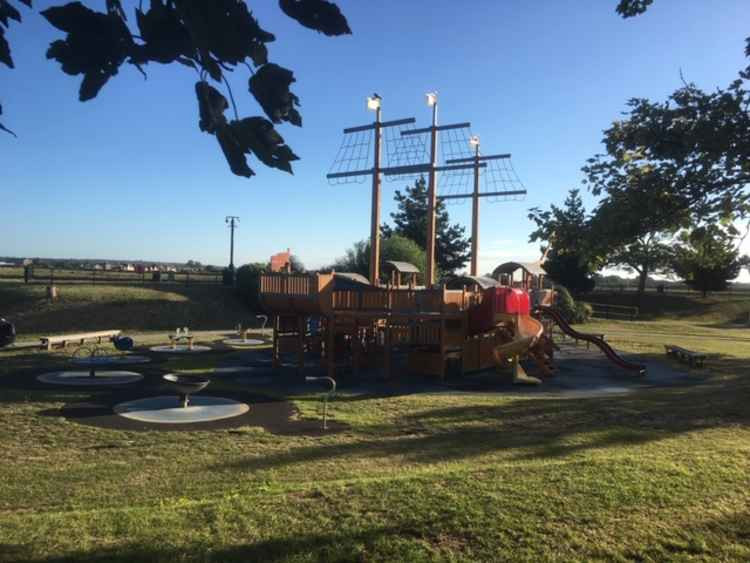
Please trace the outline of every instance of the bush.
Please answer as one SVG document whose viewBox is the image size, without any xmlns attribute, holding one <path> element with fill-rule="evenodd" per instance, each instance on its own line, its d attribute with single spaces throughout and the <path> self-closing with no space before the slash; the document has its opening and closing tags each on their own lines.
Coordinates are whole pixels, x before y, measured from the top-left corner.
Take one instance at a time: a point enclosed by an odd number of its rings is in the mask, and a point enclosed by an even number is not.
<svg viewBox="0 0 750 563">
<path fill-rule="evenodd" d="M 589 304 L 575 301 L 569 291 L 563 286 L 556 286 L 557 298 L 556 306 L 564 318 L 570 323 L 574 324 L 587 322 L 591 317 L 593 312 L 592 308 Z"/>
<path fill-rule="evenodd" d="M 236 288 L 237 294 L 241 301 L 247 305 L 253 311 L 258 311 L 260 308 L 258 299 L 260 287 L 260 275 L 266 271 L 266 265 L 258 263 L 244 265 L 237 269 L 236 274 Z"/>
</svg>

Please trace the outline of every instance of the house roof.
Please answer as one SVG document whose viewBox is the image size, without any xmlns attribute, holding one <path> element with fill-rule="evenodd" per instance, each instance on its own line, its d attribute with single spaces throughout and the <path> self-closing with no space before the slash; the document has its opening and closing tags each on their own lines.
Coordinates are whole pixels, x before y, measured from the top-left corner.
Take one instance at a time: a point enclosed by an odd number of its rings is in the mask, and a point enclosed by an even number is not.
<svg viewBox="0 0 750 563">
<path fill-rule="evenodd" d="M 419 273 L 420 271 L 416 266 L 412 264 L 407 262 L 395 261 L 386 261 L 385 264 L 390 266 L 396 270 L 401 273 Z"/>
<path fill-rule="evenodd" d="M 498 266 L 493 272 L 493 276 L 497 277 L 501 274 L 509 274 L 519 269 L 523 270 L 530 274 L 537 276 L 542 275 L 546 275 L 546 272 L 539 262 L 507 262 Z"/>
</svg>

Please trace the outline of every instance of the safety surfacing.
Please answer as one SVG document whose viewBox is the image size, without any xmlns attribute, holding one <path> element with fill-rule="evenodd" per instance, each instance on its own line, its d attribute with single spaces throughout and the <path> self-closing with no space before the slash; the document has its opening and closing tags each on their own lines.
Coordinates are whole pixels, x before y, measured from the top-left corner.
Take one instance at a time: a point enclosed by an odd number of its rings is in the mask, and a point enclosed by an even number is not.
<svg viewBox="0 0 750 563">
<path fill-rule="evenodd" d="M 67 386 L 111 386 L 122 385 L 136 382 L 142 380 L 143 376 L 138 373 L 130 371 L 98 371 L 92 376 L 89 371 L 80 370 L 76 371 L 58 371 L 45 373 L 37 376 L 37 380 L 43 383 Z"/>
<path fill-rule="evenodd" d="M 190 397 L 188 407 L 183 407 L 179 398 L 175 395 L 161 395 L 120 403 L 114 406 L 114 412 L 120 416 L 140 422 L 155 424 L 191 424 L 215 421 L 239 416 L 247 412 L 251 409 L 248 404 L 230 399 L 221 397 L 196 395 Z"/>
</svg>

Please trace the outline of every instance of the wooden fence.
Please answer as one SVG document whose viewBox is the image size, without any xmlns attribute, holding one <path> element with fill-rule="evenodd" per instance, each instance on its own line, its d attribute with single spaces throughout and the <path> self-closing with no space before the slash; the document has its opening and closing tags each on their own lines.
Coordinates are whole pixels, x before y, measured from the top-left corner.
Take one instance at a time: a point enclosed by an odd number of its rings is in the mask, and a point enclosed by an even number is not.
<svg viewBox="0 0 750 563">
<path fill-rule="evenodd" d="M 158 283 L 192 285 L 222 284 L 222 272 L 132 272 L 113 270 L 81 269 L 67 269 L 44 266 L 34 266 L 28 269 L 16 266 L 0 266 L 0 282 L 12 281 L 21 283 L 54 285 L 67 284 L 111 284 L 142 285 Z"/>
</svg>

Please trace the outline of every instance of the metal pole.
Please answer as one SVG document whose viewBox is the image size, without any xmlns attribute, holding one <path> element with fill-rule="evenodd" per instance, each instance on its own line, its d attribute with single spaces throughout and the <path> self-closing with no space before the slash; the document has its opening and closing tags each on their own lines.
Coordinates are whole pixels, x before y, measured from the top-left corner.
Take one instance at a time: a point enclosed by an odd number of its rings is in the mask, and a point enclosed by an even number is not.
<svg viewBox="0 0 750 563">
<path fill-rule="evenodd" d="M 370 243 L 371 241 L 370 264 L 370 282 L 374 285 L 379 285 L 380 236 L 379 230 L 380 226 L 381 181 L 380 177 L 381 143 L 381 107 L 376 108 L 376 118 L 374 132 L 375 136 L 374 149 L 374 159 L 372 193 L 371 232 Z"/>
<path fill-rule="evenodd" d="M 236 226 L 236 222 L 239 222 L 239 216 L 228 216 L 224 219 L 226 223 L 229 223 L 230 231 L 230 261 L 229 268 L 232 279 L 232 286 L 236 286 L 236 280 L 234 262 L 233 258 L 234 254 L 234 233 Z"/>
<path fill-rule="evenodd" d="M 431 136 L 430 159 L 430 166 L 428 180 L 428 209 L 427 232 L 427 259 L 425 284 L 429 289 L 435 282 L 436 217 L 436 177 L 437 139 L 437 100 L 435 100 L 432 106 L 432 119 Z"/>
<path fill-rule="evenodd" d="M 471 276 L 478 276 L 479 220 L 479 198 L 480 162 L 479 158 L 480 148 L 478 141 L 475 145 L 474 172 L 474 186 L 472 206 L 472 227 L 471 266 Z"/>
</svg>

